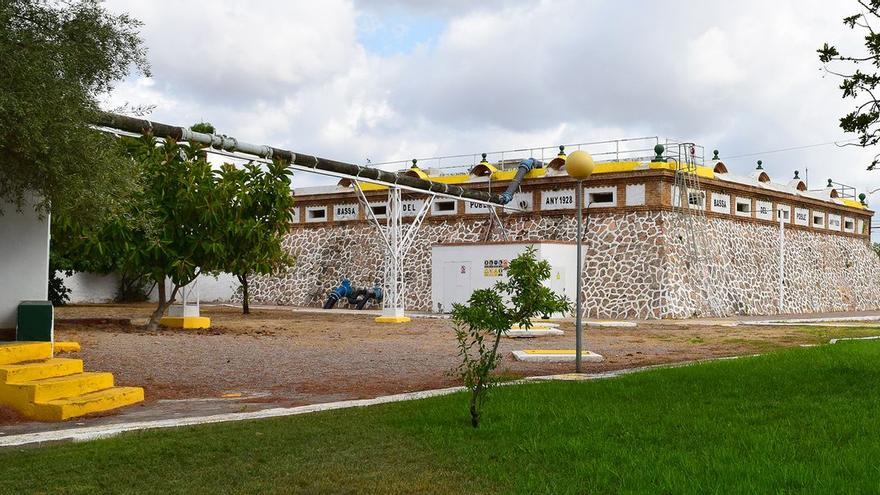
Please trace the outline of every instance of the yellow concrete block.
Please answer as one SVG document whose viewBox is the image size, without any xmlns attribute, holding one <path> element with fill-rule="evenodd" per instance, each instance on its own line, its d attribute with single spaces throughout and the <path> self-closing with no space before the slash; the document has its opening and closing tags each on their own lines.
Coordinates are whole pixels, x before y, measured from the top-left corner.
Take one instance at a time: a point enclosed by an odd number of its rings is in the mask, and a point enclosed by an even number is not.
<svg viewBox="0 0 880 495">
<path fill-rule="evenodd" d="M 6 384 L 5 387 L 13 391 L 14 397 L 32 402 L 42 402 L 89 393 L 113 387 L 114 379 L 112 373 L 102 372 L 85 372 L 77 374 L 11 384 Z"/>
<path fill-rule="evenodd" d="M 210 328 L 211 324 L 210 318 L 206 317 L 163 317 L 160 321 L 160 325 L 171 328 L 193 329 Z"/>
<path fill-rule="evenodd" d="M 140 387 L 114 387 L 107 389 L 68 398 L 54 400 L 43 403 L 35 404 L 29 417 L 42 421 L 60 421 L 93 413 L 107 411 L 144 401 L 144 390 Z"/>
<path fill-rule="evenodd" d="M 50 342 L 10 342 L 6 343 L 0 343 L 0 365 L 17 363 L 47 359 L 52 358 L 52 346 Z"/>
<path fill-rule="evenodd" d="M 56 341 L 54 344 L 54 353 L 61 353 L 80 352 L 81 348 L 80 343 L 71 341 Z"/>
<path fill-rule="evenodd" d="M 76 359 L 54 358 L 43 361 L 32 362 L 24 364 L 18 364 L 0 365 L 0 383 L 6 383 L 10 384 L 75 374 L 83 372 L 83 364 L 82 360 Z"/>
<path fill-rule="evenodd" d="M 411 317 L 401 316 L 380 316 L 376 317 L 374 321 L 381 323 L 405 323 L 411 321 Z"/>
</svg>

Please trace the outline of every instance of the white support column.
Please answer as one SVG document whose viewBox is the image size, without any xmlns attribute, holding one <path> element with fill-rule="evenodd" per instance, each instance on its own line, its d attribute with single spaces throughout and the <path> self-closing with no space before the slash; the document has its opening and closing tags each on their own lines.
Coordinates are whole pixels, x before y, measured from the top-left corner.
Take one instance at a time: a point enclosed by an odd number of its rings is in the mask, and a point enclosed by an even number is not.
<svg viewBox="0 0 880 495">
<path fill-rule="evenodd" d="M 411 320 L 405 314 L 406 282 L 404 272 L 404 261 L 417 236 L 420 227 L 424 219 L 430 211 L 435 196 L 430 194 L 414 218 L 411 224 L 405 226 L 402 219 L 402 206 L 401 189 L 394 187 L 389 188 L 386 210 L 386 225 L 382 225 L 373 213 L 368 201 L 359 185 L 355 181 L 355 187 L 370 219 L 371 219 L 384 243 L 385 253 L 383 267 L 384 280 L 383 287 L 382 315 L 375 320 L 379 322 L 401 323 Z"/>
</svg>

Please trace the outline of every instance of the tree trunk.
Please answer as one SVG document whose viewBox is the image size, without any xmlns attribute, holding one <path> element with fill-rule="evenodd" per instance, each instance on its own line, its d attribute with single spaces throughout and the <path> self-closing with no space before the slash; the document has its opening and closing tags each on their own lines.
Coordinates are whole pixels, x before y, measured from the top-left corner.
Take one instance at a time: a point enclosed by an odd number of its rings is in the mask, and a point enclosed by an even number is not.
<svg viewBox="0 0 880 495">
<path fill-rule="evenodd" d="M 477 383 L 472 393 L 470 401 L 470 409 L 472 428 L 478 428 L 480 420 L 479 403 L 481 394 L 485 392 L 484 381 L 489 379 L 489 375 L 494 370 L 495 366 L 491 366 L 493 368 L 488 370 L 486 376 L 479 376 L 477 379 Z M 495 340 L 490 355 L 490 361 L 495 364 L 495 359 L 500 342 L 502 331 L 495 331 Z"/>
<path fill-rule="evenodd" d="M 160 281 L 162 282 L 156 281 L 158 288 L 158 304 L 156 310 L 153 312 L 145 330 L 150 331 L 154 331 L 158 328 L 159 322 L 167 309 L 175 300 L 178 291 L 181 286 L 174 285 L 173 289 L 169 297 L 166 300 L 166 289 L 164 280 Z"/>
<path fill-rule="evenodd" d="M 477 403 L 479 399 L 479 395 L 482 391 L 482 380 L 479 381 L 471 396 L 470 401 L 470 405 L 471 423 L 473 428 L 478 428 L 480 419 L 480 414 Z"/>
<path fill-rule="evenodd" d="M 237 277 L 241 284 L 243 297 L 242 300 L 242 312 L 246 315 L 250 314 L 249 307 L 249 289 L 247 275 L 238 275 Z"/>
</svg>

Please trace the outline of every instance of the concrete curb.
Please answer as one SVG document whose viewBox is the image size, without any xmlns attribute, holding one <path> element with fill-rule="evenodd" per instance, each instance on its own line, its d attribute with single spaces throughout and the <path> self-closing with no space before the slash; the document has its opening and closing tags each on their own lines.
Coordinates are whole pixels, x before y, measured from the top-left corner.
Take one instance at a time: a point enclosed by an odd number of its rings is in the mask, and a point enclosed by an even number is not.
<svg viewBox="0 0 880 495">
<path fill-rule="evenodd" d="M 367 406 L 447 395 L 465 390 L 464 386 L 383 396 L 371 399 L 362 399 L 310 405 L 287 408 L 273 408 L 250 412 L 221 414 L 207 416 L 148 421 L 106 425 L 40 432 L 0 437 L 0 447 L 8 447 L 64 441 L 80 442 L 115 436 L 123 432 L 152 429 L 178 427 L 266 418 L 290 416 L 316 412 Z"/>
</svg>

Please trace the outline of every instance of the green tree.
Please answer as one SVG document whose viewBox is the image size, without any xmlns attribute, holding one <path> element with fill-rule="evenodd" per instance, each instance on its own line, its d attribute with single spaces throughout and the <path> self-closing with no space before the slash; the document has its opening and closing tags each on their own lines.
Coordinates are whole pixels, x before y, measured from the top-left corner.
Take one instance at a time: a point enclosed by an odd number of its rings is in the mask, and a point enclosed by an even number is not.
<svg viewBox="0 0 880 495">
<path fill-rule="evenodd" d="M 0 209 L 3 202 L 11 202 L 18 210 L 35 199 L 38 211 L 74 213 L 83 220 L 100 218 L 103 213 L 123 206 L 129 193 L 138 186 L 128 160 L 120 160 L 119 147 L 113 146 L 112 139 L 88 127 L 97 114 L 99 98 L 108 93 L 116 82 L 127 76 L 132 68 L 149 74 L 143 44 L 138 34 L 140 23 L 128 16 L 108 13 L 98 0 L 71 0 L 62 2 L 42 0 L 0 0 L 0 161 Z"/>
<path fill-rule="evenodd" d="M 454 304 L 452 314 L 455 325 L 461 363 L 456 370 L 470 393 L 469 408 L 472 427 L 477 428 L 480 422 L 480 411 L 489 391 L 496 382 L 492 374 L 500 359 L 497 352 L 503 333 L 515 325 L 525 328 L 532 327 L 531 319 L 539 316 L 571 311 L 571 306 L 565 297 L 555 293 L 542 283 L 551 277 L 551 265 L 545 260 L 537 261 L 535 248 L 530 246 L 520 255 L 511 261 L 507 270 L 507 280 L 498 281 L 493 288 L 475 290 L 466 304 Z"/>
<path fill-rule="evenodd" d="M 858 143 L 849 143 L 863 147 L 873 146 L 880 142 L 880 102 L 876 96 L 880 78 L 877 68 L 880 67 L 880 33 L 874 29 L 880 17 L 880 0 L 856 0 L 863 11 L 843 18 L 843 22 L 849 29 L 861 31 L 864 39 L 864 52 L 842 54 L 836 46 L 826 42 L 817 51 L 826 73 L 842 78 L 840 86 L 843 98 L 856 100 L 857 104 L 855 109 L 840 118 L 840 126 L 844 131 L 858 134 Z M 880 162 L 880 153 L 874 157 L 868 169 L 872 171 Z"/>
<path fill-rule="evenodd" d="M 249 315 L 249 276 L 253 274 L 269 274 L 289 264 L 292 260 L 283 247 L 282 242 L 291 225 L 292 219 L 293 196 L 290 189 L 292 172 L 284 163 L 277 161 L 266 165 L 265 171 L 255 163 L 246 164 L 242 169 L 225 163 L 220 170 L 220 191 L 223 210 L 225 256 L 221 265 L 222 271 L 236 275 L 241 284 L 242 292 L 242 312 Z"/>
<path fill-rule="evenodd" d="M 218 189 L 218 177 L 199 146 L 190 146 L 169 140 L 160 144 L 150 135 L 137 139 L 123 139 L 129 154 L 135 164 L 141 188 L 132 195 L 124 210 L 110 218 L 98 227 L 84 230 L 80 253 L 86 258 L 101 260 L 107 257 L 112 258 L 119 272 L 131 274 L 145 274 L 157 286 L 158 302 L 147 326 L 147 330 L 154 330 L 167 309 L 175 300 L 180 289 L 194 280 L 199 274 L 217 271 L 225 255 L 222 202 Z M 170 291 L 166 286 L 166 280 L 170 282 Z"/>
</svg>

